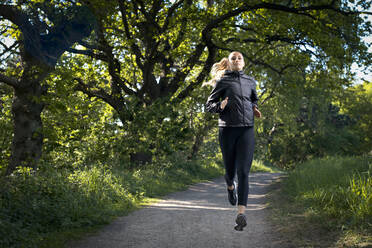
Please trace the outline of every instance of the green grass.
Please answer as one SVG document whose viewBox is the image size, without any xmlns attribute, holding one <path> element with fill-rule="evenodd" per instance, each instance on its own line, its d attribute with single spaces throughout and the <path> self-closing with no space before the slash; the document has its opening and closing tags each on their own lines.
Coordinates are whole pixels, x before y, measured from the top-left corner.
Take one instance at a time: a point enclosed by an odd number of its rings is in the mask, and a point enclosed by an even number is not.
<svg viewBox="0 0 372 248">
<path fill-rule="evenodd" d="M 312 206 L 314 211 L 318 211 L 332 218 L 338 219 L 340 224 L 354 227 L 361 226 L 368 228 L 372 225 L 372 182 L 371 178 L 372 170 L 372 160 L 367 157 L 331 157 L 324 159 L 316 159 L 301 165 L 289 175 L 288 179 L 285 185 L 285 191 L 297 200 L 302 202 L 306 205 Z"/>
<path fill-rule="evenodd" d="M 255 172 L 260 172 L 277 173 L 282 173 L 283 171 L 278 168 L 273 166 L 267 165 L 263 162 L 259 160 L 254 160 L 252 163 L 252 167 L 250 171 L 250 172 L 254 173 Z"/>
<path fill-rule="evenodd" d="M 314 159 L 297 166 L 282 183 L 282 190 L 274 194 L 271 201 L 274 217 L 285 235 L 297 240 L 296 246 L 317 247 L 330 247 L 337 246 L 358 247 L 358 244 L 371 242 L 372 224 L 372 159 L 368 157 L 329 157 L 321 159 Z"/>
</svg>

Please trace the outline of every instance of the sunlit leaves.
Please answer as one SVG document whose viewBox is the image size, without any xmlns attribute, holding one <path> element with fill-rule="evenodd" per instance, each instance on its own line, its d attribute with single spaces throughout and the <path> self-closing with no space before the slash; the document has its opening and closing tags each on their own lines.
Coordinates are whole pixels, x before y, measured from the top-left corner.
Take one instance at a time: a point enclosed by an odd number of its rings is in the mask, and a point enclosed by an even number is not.
<svg viewBox="0 0 372 248">
<path fill-rule="evenodd" d="M 227 1 L 215 0 L 209 5 L 204 1 L 107 1 L 91 0 L 89 7 L 97 23 L 97 28 L 79 44 L 72 45 L 78 52 L 66 52 L 58 61 L 57 70 L 44 84 L 50 87 L 45 101 L 47 105 L 43 118 L 46 124 L 46 149 L 53 159 L 66 150 L 70 159 L 75 155 L 81 158 L 78 164 L 91 155 L 97 159 L 113 158 L 116 151 L 125 159 L 131 153 L 146 151 L 161 157 L 180 149 L 190 149 L 196 136 L 208 135 L 203 130 L 208 129 L 216 118 L 201 113 L 209 91 L 195 83 L 199 76 L 206 82 L 209 76 L 201 74 L 212 50 L 216 48 L 216 62 L 234 49 L 244 53 L 246 64 L 245 72 L 258 81 L 264 119 L 257 122 L 259 133 L 259 144 L 263 155 L 284 164 L 320 151 L 318 144 L 305 141 L 320 141 L 312 137 L 328 129 L 319 128 L 325 121 L 324 117 L 310 111 L 318 105 L 318 112 L 327 113 L 327 105 L 341 99 L 342 89 L 351 83 L 350 67 L 353 62 L 368 65 L 371 58 L 367 51 L 367 46 L 360 42 L 361 36 L 370 34 L 371 26 L 356 14 L 344 15 L 338 10 L 305 10 L 310 6 L 318 6 L 331 3 L 328 1 Z M 39 19 L 41 31 L 51 32 L 56 24 L 70 19 L 71 15 L 64 16 L 69 10 L 82 5 L 84 1 L 23 1 L 22 8 L 34 14 L 34 22 Z M 81 79 L 92 92 L 106 92 L 106 103 L 98 95 L 89 97 L 76 90 L 77 78 Z M 10 36 L 20 40 L 20 31 L 14 26 L 2 22 L 3 37 Z M 22 68 L 20 62 L 15 60 L 16 69 L 6 66 L 9 75 L 19 75 Z M 215 23 L 216 19 L 246 6 L 247 10 Z M 195 85 L 192 91 L 188 92 L 182 101 L 177 102 L 179 96 L 189 85 Z M 297 121 L 307 110 L 310 117 L 301 123 Z M 358 5 L 366 7 L 368 1 L 359 1 Z M 345 3 L 340 10 L 348 11 L 349 7 Z M 335 9 L 342 3 L 335 1 Z M 195 55 L 198 48 L 201 55 Z M 315 116 L 317 120 L 311 120 L 311 116 Z"/>
</svg>

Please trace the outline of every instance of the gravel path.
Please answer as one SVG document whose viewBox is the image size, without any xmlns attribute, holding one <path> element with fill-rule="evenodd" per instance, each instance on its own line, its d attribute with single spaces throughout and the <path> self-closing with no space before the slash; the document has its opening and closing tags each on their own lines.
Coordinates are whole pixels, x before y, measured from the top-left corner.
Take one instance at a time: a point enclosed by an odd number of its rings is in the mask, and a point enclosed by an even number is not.
<svg viewBox="0 0 372 248">
<path fill-rule="evenodd" d="M 248 222 L 248 226 L 242 232 L 234 231 L 236 212 L 236 207 L 230 206 L 227 200 L 226 186 L 223 177 L 214 180 L 190 186 L 188 190 L 171 194 L 155 204 L 133 212 L 127 216 L 121 217 L 109 225 L 105 227 L 98 233 L 66 246 L 73 248 L 128 248 L 163 248 L 167 247 L 188 248 L 214 248 L 221 247 L 225 248 L 240 247 L 254 248 L 275 247 L 285 247 L 272 229 L 267 218 L 265 199 L 266 194 L 270 189 L 270 185 L 281 177 L 281 174 L 269 173 L 251 173 L 250 178 L 250 192 L 246 214 Z"/>
</svg>

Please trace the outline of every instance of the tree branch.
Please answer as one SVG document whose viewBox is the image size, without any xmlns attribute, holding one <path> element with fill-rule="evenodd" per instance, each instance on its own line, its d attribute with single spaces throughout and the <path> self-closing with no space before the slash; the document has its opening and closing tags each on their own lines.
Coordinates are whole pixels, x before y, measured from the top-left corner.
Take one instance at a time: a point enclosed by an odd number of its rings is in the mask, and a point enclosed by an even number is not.
<svg viewBox="0 0 372 248">
<path fill-rule="evenodd" d="M 258 9 L 264 8 L 284 11 L 289 12 L 293 12 L 297 14 L 303 14 L 309 16 L 309 15 L 305 13 L 301 13 L 299 9 L 291 8 L 285 6 L 268 3 L 257 4 L 252 6 L 248 5 L 244 5 L 241 7 L 231 11 L 223 15 L 216 18 L 208 23 L 205 27 L 202 32 L 202 42 L 197 45 L 194 54 L 188 59 L 186 63 L 185 68 L 189 68 L 185 71 L 181 72 L 182 71 L 177 71 L 176 75 L 171 82 L 171 85 L 174 86 L 178 82 L 184 79 L 191 70 L 200 57 L 208 41 L 211 34 L 212 29 L 216 28 L 219 24 L 227 19 L 238 15 L 243 12 Z M 273 70 L 279 73 L 280 71 L 265 63 L 259 61 L 255 61 L 267 66 Z M 312 7 L 315 9 L 319 8 L 319 6 L 312 6 L 304 8 L 304 9 L 308 10 L 312 10 Z M 312 16 L 309 17 L 313 18 Z"/>
<path fill-rule="evenodd" d="M 74 80 L 78 82 L 78 85 L 74 88 L 77 90 L 82 92 L 86 94 L 90 97 L 96 97 L 103 100 L 108 103 L 110 102 L 111 96 L 101 88 L 95 87 L 99 89 L 97 90 L 93 90 L 89 89 L 92 87 L 89 85 L 96 85 L 98 84 L 94 82 L 89 84 L 85 84 L 81 78 L 74 78 Z"/>
<path fill-rule="evenodd" d="M 29 21 L 29 19 L 27 15 L 20 9 L 14 6 L 2 4 L 0 4 L 0 16 L 2 16 L 16 25 L 23 31 L 21 32 L 25 34 L 29 34 L 36 29 L 34 27 Z"/>
<path fill-rule="evenodd" d="M 183 81 L 193 68 L 197 61 L 198 63 L 199 59 L 203 52 L 206 45 L 203 44 L 203 41 L 196 46 L 196 48 L 192 56 L 187 60 L 183 70 L 177 70 L 176 74 L 170 82 L 169 85 L 172 89 L 177 87 L 177 84 L 181 81 Z"/>
<path fill-rule="evenodd" d="M 0 54 L 0 58 L 1 57 L 8 52 L 10 52 L 13 48 L 18 47 L 16 46 L 20 43 L 18 42 L 19 41 L 15 42 L 9 47 L 5 46 L 7 45 L 5 44 L 1 42 L 0 42 L 1 44 L 4 48 L 4 52 Z"/>
<path fill-rule="evenodd" d="M 190 92 L 198 86 L 200 86 L 202 82 L 206 79 L 213 65 L 215 58 L 217 50 L 217 46 L 212 45 L 207 47 L 209 52 L 207 59 L 204 64 L 202 71 L 199 74 L 195 81 L 190 83 L 183 91 L 181 91 L 175 99 L 175 101 L 179 102 L 186 98 L 190 93 Z"/>
<path fill-rule="evenodd" d="M 150 19 L 149 16 L 150 16 L 149 13 L 146 12 L 145 7 L 145 3 L 141 0 L 134 0 L 134 2 L 139 3 L 140 7 L 141 8 L 138 8 L 143 15 L 144 15 L 146 19 Z"/>
<path fill-rule="evenodd" d="M 111 95 L 106 92 L 102 88 L 98 88 L 98 90 L 92 90 L 90 85 L 97 85 L 97 83 L 95 82 L 91 82 L 87 84 L 83 82 L 84 81 L 80 78 L 74 78 L 74 80 L 78 82 L 78 84 L 75 88 L 75 89 L 84 93 L 90 97 L 95 97 L 100 99 L 111 106 L 112 108 L 116 110 L 119 115 L 122 122 L 124 123 L 124 121 L 133 119 L 133 117 L 126 105 L 124 100 L 120 97 L 114 96 L 116 95 Z"/>
<path fill-rule="evenodd" d="M 78 42 L 79 44 L 87 48 L 94 50 L 99 50 L 99 47 L 97 45 L 91 44 L 88 43 L 82 40 Z"/>
<path fill-rule="evenodd" d="M 206 26 L 205 30 L 210 30 L 218 26 L 218 24 L 224 21 L 229 18 L 236 16 L 243 12 L 261 9 L 265 9 L 281 11 L 289 13 L 292 13 L 309 17 L 314 20 L 314 17 L 306 12 L 314 10 L 332 10 L 339 13 L 344 15 L 359 14 L 372 14 L 372 12 L 360 11 L 352 11 L 348 12 L 335 8 L 332 4 L 318 5 L 312 5 L 305 7 L 293 8 L 295 7 L 289 7 L 285 5 L 281 5 L 272 3 L 263 2 L 255 5 L 251 5 L 245 4 L 238 8 L 218 17 L 213 20 Z"/>
<path fill-rule="evenodd" d="M 85 55 L 90 57 L 94 59 L 97 59 L 108 62 L 108 59 L 106 55 L 102 53 L 95 53 L 91 50 L 80 50 L 72 48 L 70 48 L 66 50 L 71 53 Z"/>
<path fill-rule="evenodd" d="M 271 35 L 273 36 L 268 36 L 265 38 L 265 42 L 262 41 L 258 39 L 252 38 L 241 39 L 234 37 L 229 38 L 223 41 L 223 43 L 227 43 L 235 41 L 241 43 L 267 43 L 269 44 L 274 41 L 281 41 L 289 44 L 298 45 L 306 45 L 306 43 L 301 41 L 298 39 L 294 39 L 287 37 L 283 37 L 279 35 Z"/>
<path fill-rule="evenodd" d="M 101 47 L 105 54 L 101 56 L 104 56 L 104 62 L 105 60 L 108 64 L 108 70 L 110 75 L 112 79 L 112 83 L 111 87 L 112 91 L 112 94 L 116 94 L 118 95 L 117 99 L 122 97 L 120 90 L 120 89 L 124 91 L 126 94 L 133 95 L 137 94 L 138 93 L 134 91 L 128 87 L 127 87 L 125 83 L 128 82 L 125 78 L 123 81 L 120 77 L 121 66 L 120 63 L 115 57 L 113 53 L 113 49 L 106 40 L 103 34 L 103 28 L 100 22 L 99 23 L 98 36 Z"/>
<path fill-rule="evenodd" d="M 166 19 L 165 20 L 163 26 L 161 30 L 162 33 L 166 31 L 168 28 L 170 18 L 172 17 L 174 12 L 184 1 L 185 0 L 181 0 L 175 3 L 169 8 Z"/>
<path fill-rule="evenodd" d="M 151 15 L 153 20 L 155 20 L 155 18 L 157 14 L 160 10 L 161 8 L 161 4 L 162 0 L 153 0 L 153 4 L 151 9 L 150 14 Z M 158 26 L 159 28 L 161 27 L 159 26 Z M 156 23 L 158 23 L 157 21 Z"/>
<path fill-rule="evenodd" d="M 267 101 L 275 96 L 276 90 L 279 84 L 279 82 L 276 82 L 272 88 L 271 87 L 271 91 L 270 93 L 265 99 L 261 100 L 259 104 L 262 105 L 264 105 L 266 102 Z M 262 99 L 262 97 L 267 91 L 267 89 L 265 89 L 265 91 L 261 93 L 259 97 L 257 98 Z"/>
<path fill-rule="evenodd" d="M 41 46 L 40 37 L 38 32 L 34 26 L 30 23 L 29 19 L 30 19 L 28 15 L 24 13 L 21 9 L 14 6 L 0 4 L 0 16 L 2 16 L 6 19 L 7 19 L 19 27 L 23 35 L 23 41 L 24 45 L 28 47 L 30 49 L 38 52 L 41 50 Z M 29 41 L 31 42 L 26 42 Z"/>
<path fill-rule="evenodd" d="M 132 49 L 136 56 L 136 62 L 140 69 L 143 70 L 144 67 L 142 62 L 141 59 L 143 58 L 141 52 L 139 48 L 136 44 L 135 41 L 130 33 L 128 20 L 126 16 L 126 11 L 122 0 L 118 0 L 119 7 L 121 14 L 122 20 L 124 27 L 125 33 L 127 37 L 127 39 Z"/>
<path fill-rule="evenodd" d="M 239 28 L 245 31 L 250 31 L 256 34 L 258 33 L 254 28 L 248 27 L 241 25 L 234 25 L 234 27 Z"/>
<path fill-rule="evenodd" d="M 123 2 L 125 1 L 119 0 L 118 0 L 119 8 L 121 13 L 122 21 L 124 26 L 124 30 L 128 40 L 132 39 L 132 37 L 129 30 L 129 25 L 128 20 L 126 16 L 126 12 Z"/>
<path fill-rule="evenodd" d="M 8 85 L 17 88 L 15 87 L 19 87 L 19 85 L 18 80 L 17 80 L 14 78 L 9 77 L 1 73 L 0 74 L 0 82 L 2 82 Z"/>
<path fill-rule="evenodd" d="M 126 94 L 131 95 L 137 95 L 137 92 L 133 90 L 126 86 L 126 84 L 130 84 L 129 83 L 127 79 L 122 80 L 119 78 L 117 78 L 119 82 L 118 81 L 118 85 Z"/>
</svg>

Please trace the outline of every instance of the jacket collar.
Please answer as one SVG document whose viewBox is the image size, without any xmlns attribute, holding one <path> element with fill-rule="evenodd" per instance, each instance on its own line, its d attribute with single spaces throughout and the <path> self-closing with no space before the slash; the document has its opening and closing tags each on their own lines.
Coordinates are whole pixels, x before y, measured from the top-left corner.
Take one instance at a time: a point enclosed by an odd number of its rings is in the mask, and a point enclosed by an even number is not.
<svg viewBox="0 0 372 248">
<path fill-rule="evenodd" d="M 231 74 L 232 75 L 241 75 L 245 73 L 242 71 L 236 71 L 226 70 L 224 74 L 227 75 Z"/>
<path fill-rule="evenodd" d="M 245 77 L 249 78 L 248 77 L 244 72 L 245 71 L 240 70 L 242 71 L 236 71 L 226 70 L 224 74 L 224 75 L 229 76 L 237 77 L 238 76 Z"/>
</svg>

